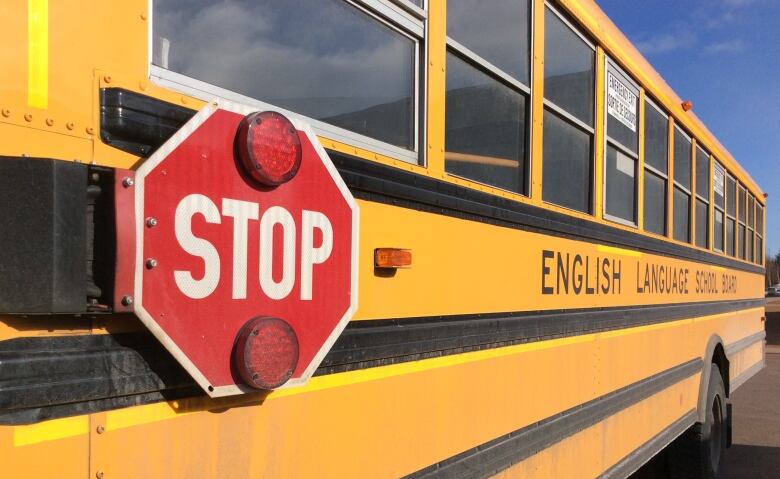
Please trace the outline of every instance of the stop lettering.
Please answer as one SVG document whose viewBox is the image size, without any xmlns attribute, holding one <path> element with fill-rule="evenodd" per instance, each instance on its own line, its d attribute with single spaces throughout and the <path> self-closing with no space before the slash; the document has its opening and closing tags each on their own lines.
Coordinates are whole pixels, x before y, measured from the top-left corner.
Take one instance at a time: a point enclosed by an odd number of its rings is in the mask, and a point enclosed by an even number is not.
<svg viewBox="0 0 780 479">
<path fill-rule="evenodd" d="M 205 107 L 137 170 L 135 178 L 136 248 L 134 312 L 210 395 L 221 396 L 265 388 L 284 387 L 304 383 L 313 373 L 356 309 L 358 207 L 309 125 L 274 114 L 257 116 L 252 108 L 223 103 L 217 106 L 213 103 Z M 287 160 L 299 152 L 294 168 L 285 169 Z M 265 176 L 282 179 L 265 184 Z"/>
</svg>

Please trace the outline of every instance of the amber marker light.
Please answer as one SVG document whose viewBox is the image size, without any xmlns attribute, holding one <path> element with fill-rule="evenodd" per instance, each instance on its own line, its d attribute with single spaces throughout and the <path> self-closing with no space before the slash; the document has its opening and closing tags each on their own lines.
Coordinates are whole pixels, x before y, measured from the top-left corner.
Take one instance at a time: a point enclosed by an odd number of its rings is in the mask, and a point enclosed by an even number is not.
<svg viewBox="0 0 780 479">
<path fill-rule="evenodd" d="M 380 268 L 404 268 L 411 267 L 412 263 L 412 250 L 395 248 L 377 248 L 374 252 L 374 259 L 375 267 Z"/>
<path fill-rule="evenodd" d="M 686 112 L 692 110 L 693 106 L 693 104 L 691 100 L 687 100 L 681 103 L 682 109 Z"/>
</svg>

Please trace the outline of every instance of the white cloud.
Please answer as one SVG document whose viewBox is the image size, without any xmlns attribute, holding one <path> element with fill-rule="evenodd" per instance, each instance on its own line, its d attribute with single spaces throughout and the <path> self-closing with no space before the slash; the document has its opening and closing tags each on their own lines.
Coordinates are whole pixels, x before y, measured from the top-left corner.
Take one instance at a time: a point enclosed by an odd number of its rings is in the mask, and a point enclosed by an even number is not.
<svg viewBox="0 0 780 479">
<path fill-rule="evenodd" d="M 697 38 L 694 32 L 684 29 L 678 29 L 671 32 L 661 32 L 640 40 L 636 45 L 638 49 L 646 55 L 655 54 L 667 53 L 692 47 L 697 42 Z"/>
<path fill-rule="evenodd" d="M 704 51 L 709 54 L 730 53 L 737 53 L 743 51 L 747 48 L 747 43 L 740 39 L 733 39 L 713 43 L 705 47 Z"/>
</svg>

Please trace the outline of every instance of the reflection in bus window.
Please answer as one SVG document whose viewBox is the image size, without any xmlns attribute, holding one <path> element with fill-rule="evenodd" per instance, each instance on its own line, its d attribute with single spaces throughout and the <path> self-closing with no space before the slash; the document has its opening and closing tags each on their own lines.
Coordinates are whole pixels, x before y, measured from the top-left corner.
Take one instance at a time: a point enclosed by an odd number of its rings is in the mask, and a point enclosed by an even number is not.
<svg viewBox="0 0 780 479">
<path fill-rule="evenodd" d="M 668 117 L 650 102 L 645 101 L 645 117 L 644 121 L 645 137 L 644 149 L 645 157 L 644 188 L 644 230 L 662 235 L 666 234 L 667 189 L 668 173 Z"/>
<path fill-rule="evenodd" d="M 215 2 L 179 0 L 156 0 L 153 4 L 153 64 L 216 86 L 296 112 L 321 121 L 407 149 L 414 149 L 416 42 L 350 4 L 340 0 L 300 0 L 293 2 L 266 0 L 240 0 Z"/>
<path fill-rule="evenodd" d="M 446 131 L 446 171 L 479 182 L 516 192 L 524 192 L 525 178 L 524 162 L 526 146 L 526 97 L 488 76 L 454 55 L 450 53 L 447 58 Z"/>
<path fill-rule="evenodd" d="M 593 156 L 592 149 L 594 131 L 593 126 L 595 51 L 548 6 L 545 11 L 545 59 L 544 86 L 545 106 L 543 124 L 543 175 L 542 196 L 545 201 L 587 213 L 591 212 Z"/>
<path fill-rule="evenodd" d="M 691 164 L 692 146 L 690 138 L 682 132 L 679 128 L 675 128 L 674 135 L 674 183 L 673 206 L 673 235 L 676 240 L 687 242 L 691 242 L 690 229 L 691 190 L 690 192 L 691 180 Z"/>
<path fill-rule="evenodd" d="M 529 15 L 530 9 L 529 0 L 491 0 L 487 2 L 483 0 L 447 0 L 447 25 L 448 35 L 456 41 L 524 84 L 529 85 L 530 56 Z"/>
</svg>

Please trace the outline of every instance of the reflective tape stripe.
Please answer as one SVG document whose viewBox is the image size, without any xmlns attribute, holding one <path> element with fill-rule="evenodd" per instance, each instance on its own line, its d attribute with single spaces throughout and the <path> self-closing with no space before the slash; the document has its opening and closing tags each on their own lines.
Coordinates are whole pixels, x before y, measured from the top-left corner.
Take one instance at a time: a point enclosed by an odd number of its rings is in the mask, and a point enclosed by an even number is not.
<svg viewBox="0 0 780 479">
<path fill-rule="evenodd" d="M 46 109 L 48 104 L 48 0 L 28 0 L 28 105 L 35 108 Z"/>
</svg>

